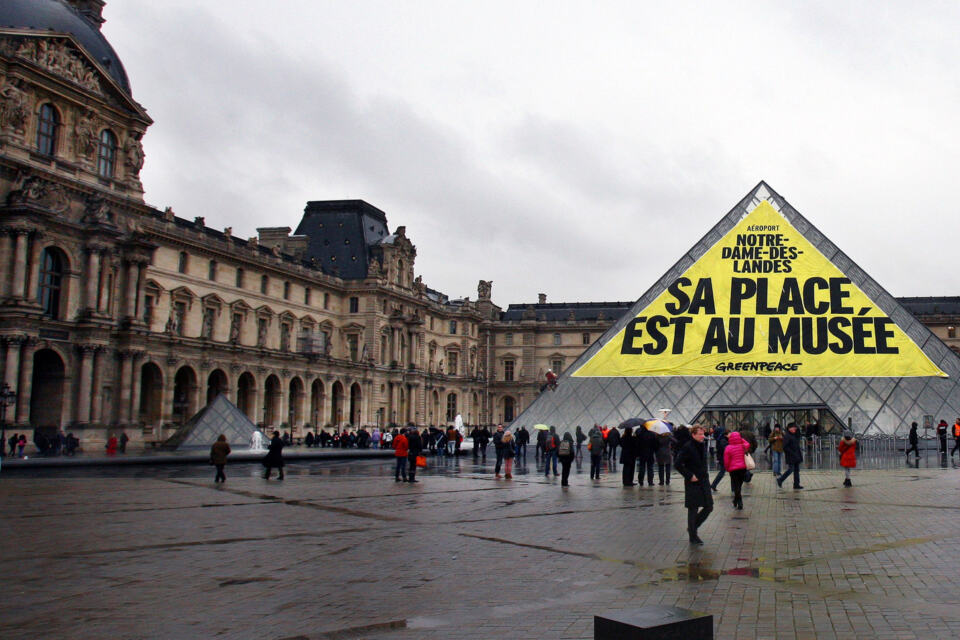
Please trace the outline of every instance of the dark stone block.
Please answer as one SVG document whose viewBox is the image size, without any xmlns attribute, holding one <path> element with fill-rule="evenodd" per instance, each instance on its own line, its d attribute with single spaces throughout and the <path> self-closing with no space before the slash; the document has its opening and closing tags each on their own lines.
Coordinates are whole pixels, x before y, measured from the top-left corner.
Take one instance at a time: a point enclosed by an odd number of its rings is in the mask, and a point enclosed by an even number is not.
<svg viewBox="0 0 960 640">
<path fill-rule="evenodd" d="M 672 640 L 680 637 L 686 640 L 713 640 L 713 619 L 712 615 L 669 606 L 651 606 L 594 617 L 594 640 Z"/>
</svg>

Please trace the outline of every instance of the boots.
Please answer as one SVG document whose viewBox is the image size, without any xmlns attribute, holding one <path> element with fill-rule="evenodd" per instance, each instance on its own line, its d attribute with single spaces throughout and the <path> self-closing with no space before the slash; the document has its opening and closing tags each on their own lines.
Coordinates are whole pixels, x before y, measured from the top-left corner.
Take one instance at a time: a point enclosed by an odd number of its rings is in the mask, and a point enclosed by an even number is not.
<svg viewBox="0 0 960 640">
<path fill-rule="evenodd" d="M 844 481 L 843 486 L 846 487 L 852 487 L 852 484 L 851 479 L 847 478 Z"/>
</svg>

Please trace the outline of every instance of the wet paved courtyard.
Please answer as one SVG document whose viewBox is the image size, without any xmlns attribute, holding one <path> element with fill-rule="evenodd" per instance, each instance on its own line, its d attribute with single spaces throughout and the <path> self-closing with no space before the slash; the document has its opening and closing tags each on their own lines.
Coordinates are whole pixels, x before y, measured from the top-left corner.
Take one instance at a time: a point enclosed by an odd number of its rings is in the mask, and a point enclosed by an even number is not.
<svg viewBox="0 0 960 640">
<path fill-rule="evenodd" d="M 745 490 L 743 512 L 730 507 L 728 481 L 722 482 L 715 511 L 701 530 L 705 547 L 688 546 L 680 478 L 667 487 L 622 488 L 619 474 L 609 473 L 595 486 L 588 478 L 588 464 L 573 473 L 569 490 L 537 473 L 532 453 L 511 482 L 492 477 L 492 459 L 433 460 L 418 484 L 394 483 L 389 460 L 303 462 L 290 466 L 284 482 L 261 480 L 256 464 L 229 465 L 226 485 L 212 483 L 212 468 L 203 466 L 24 470 L 0 475 L 0 571 L 3 587 L 1 638 L 381 638 L 389 640 L 463 638 L 592 638 L 593 614 L 662 603 L 713 613 L 717 638 L 960 638 L 960 469 L 933 464 L 910 468 L 894 460 L 884 469 L 857 471 L 852 488 L 841 488 L 841 471 L 803 471 L 804 492 L 777 488 L 769 471 L 758 473 Z"/>
</svg>

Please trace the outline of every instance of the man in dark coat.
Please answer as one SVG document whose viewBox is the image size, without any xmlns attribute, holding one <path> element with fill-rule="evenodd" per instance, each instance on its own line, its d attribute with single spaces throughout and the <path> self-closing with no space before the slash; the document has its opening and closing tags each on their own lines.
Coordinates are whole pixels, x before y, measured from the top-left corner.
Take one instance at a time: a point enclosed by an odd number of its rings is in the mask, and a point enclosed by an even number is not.
<svg viewBox="0 0 960 640">
<path fill-rule="evenodd" d="M 614 427 L 610 429 L 606 438 L 607 458 L 616 463 L 616 450 L 620 443 L 621 437 L 618 429 Z"/>
<path fill-rule="evenodd" d="M 521 458 L 525 460 L 527 447 L 530 440 L 530 432 L 523 426 L 521 426 L 516 435 L 516 458 Z"/>
<path fill-rule="evenodd" d="M 622 465 L 622 478 L 623 486 L 634 486 L 633 475 L 635 469 L 637 456 L 638 440 L 633 434 L 632 427 L 626 427 L 620 442 L 621 447 L 620 462 Z"/>
<path fill-rule="evenodd" d="M 945 455 L 947 451 L 947 436 L 948 426 L 945 420 L 940 420 L 936 428 L 936 432 L 940 445 L 940 452 Z"/>
<path fill-rule="evenodd" d="M 919 439 L 918 434 L 918 422 L 912 422 L 909 434 L 909 441 L 910 447 L 905 452 L 908 457 L 912 450 L 918 458 L 919 456 L 918 443 Z"/>
<path fill-rule="evenodd" d="M 790 422 L 787 428 L 788 430 L 784 437 L 783 442 L 785 461 L 787 465 L 787 469 L 782 475 L 777 478 L 778 487 L 782 487 L 783 482 L 789 475 L 793 474 L 793 487 L 795 490 L 804 489 L 800 484 L 799 470 L 803 459 L 801 440 L 801 436 L 796 422 Z"/>
<path fill-rule="evenodd" d="M 697 533 L 698 529 L 713 510 L 713 499 L 710 487 L 707 466 L 707 455 L 704 428 L 695 424 L 690 430 L 690 440 L 682 446 L 676 457 L 675 463 L 676 469 L 684 478 L 685 506 L 688 511 L 688 528 L 689 540 L 691 544 L 703 544 Z"/>
<path fill-rule="evenodd" d="M 423 441 L 415 426 L 411 423 L 407 434 L 408 446 L 408 478 L 407 482 L 411 483 L 420 482 L 414 478 L 417 470 L 416 459 L 423 452 Z"/>
<path fill-rule="evenodd" d="M 498 424 L 492 438 L 496 457 L 495 470 L 495 477 L 500 478 L 501 476 L 500 472 L 504 457 L 504 445 L 502 441 L 504 433 L 503 424 Z"/>
<path fill-rule="evenodd" d="M 717 491 L 719 483 L 725 475 L 724 458 L 724 451 L 728 443 L 728 438 L 725 429 L 723 425 L 718 425 L 713 428 L 713 436 L 715 444 L 718 466 L 718 472 L 711 484 L 712 491 Z"/>
<path fill-rule="evenodd" d="M 265 468 L 264 479 L 269 479 L 273 468 L 278 468 L 279 473 L 278 477 L 279 481 L 284 479 L 284 463 L 282 455 L 282 451 L 284 444 L 278 431 L 275 431 L 268 447 L 268 452 L 263 461 L 263 465 Z"/>
<path fill-rule="evenodd" d="M 636 435 L 637 441 L 637 457 L 638 469 L 637 474 L 638 480 L 638 484 L 642 486 L 645 478 L 648 486 L 653 486 L 655 456 L 658 445 L 657 436 L 654 432 L 641 426 L 639 427 Z"/>
</svg>

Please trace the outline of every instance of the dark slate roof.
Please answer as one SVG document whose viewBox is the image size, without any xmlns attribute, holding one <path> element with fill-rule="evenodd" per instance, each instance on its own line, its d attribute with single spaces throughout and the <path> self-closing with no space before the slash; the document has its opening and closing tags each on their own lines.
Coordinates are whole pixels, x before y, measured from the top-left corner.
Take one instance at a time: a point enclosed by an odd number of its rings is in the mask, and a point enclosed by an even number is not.
<svg viewBox="0 0 960 640">
<path fill-rule="evenodd" d="M 907 297 L 897 298 L 897 301 L 915 316 L 919 317 L 933 315 L 960 315 L 960 296 L 951 296 L 949 297 Z"/>
<path fill-rule="evenodd" d="M 533 304 L 510 304 L 506 311 L 502 312 L 500 319 L 504 321 L 522 321 L 524 312 L 530 307 L 534 309 L 537 320 L 552 322 L 560 322 L 569 320 L 572 311 L 575 321 L 596 321 L 602 312 L 604 320 L 613 321 L 629 310 L 634 302 L 588 302 L 584 303 L 555 303 Z"/>
<path fill-rule="evenodd" d="M 93 59 L 97 60 L 127 94 L 131 94 L 129 82 L 121 61 L 98 27 L 86 19 L 72 7 L 59 0 L 1 0 L 0 5 L 0 28 L 26 29 L 72 34 Z"/>
<path fill-rule="evenodd" d="M 294 234 L 308 236 L 307 260 L 314 258 L 325 272 L 347 279 L 361 279 L 367 276 L 371 248 L 389 236 L 386 217 L 384 212 L 361 200 L 341 200 L 337 201 L 311 201 L 307 203 L 302 219 Z"/>
</svg>

